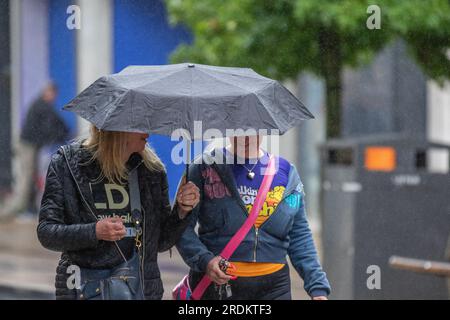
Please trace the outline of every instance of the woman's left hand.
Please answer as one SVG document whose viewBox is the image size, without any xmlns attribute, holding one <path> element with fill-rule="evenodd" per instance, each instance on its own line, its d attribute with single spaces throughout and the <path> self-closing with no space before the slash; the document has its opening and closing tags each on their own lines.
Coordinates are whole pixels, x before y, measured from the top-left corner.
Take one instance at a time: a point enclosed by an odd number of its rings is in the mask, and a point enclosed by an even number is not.
<svg viewBox="0 0 450 320">
<path fill-rule="evenodd" d="M 200 200 L 200 196 L 199 189 L 195 184 L 190 181 L 186 183 L 185 177 L 183 180 L 176 197 L 178 206 L 178 211 L 179 215 L 183 218 L 189 212 L 198 204 Z"/>
</svg>

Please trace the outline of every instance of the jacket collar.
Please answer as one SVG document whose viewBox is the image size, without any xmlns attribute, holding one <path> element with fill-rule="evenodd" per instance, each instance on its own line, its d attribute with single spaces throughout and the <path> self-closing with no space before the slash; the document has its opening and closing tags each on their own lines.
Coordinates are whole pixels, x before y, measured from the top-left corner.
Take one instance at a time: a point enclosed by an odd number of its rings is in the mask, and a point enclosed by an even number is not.
<svg viewBox="0 0 450 320">
<path fill-rule="evenodd" d="M 90 211 L 94 212 L 93 211 L 95 207 L 94 204 L 94 200 L 91 192 L 89 192 L 89 177 L 87 177 L 86 173 L 81 172 L 82 169 L 80 164 L 84 163 L 88 163 L 89 159 L 89 154 L 81 145 L 83 141 L 78 141 L 69 145 L 65 145 L 61 147 L 62 152 L 73 180 L 76 185 L 78 190 L 86 201 Z M 89 164 L 90 166 L 95 164 Z"/>
</svg>

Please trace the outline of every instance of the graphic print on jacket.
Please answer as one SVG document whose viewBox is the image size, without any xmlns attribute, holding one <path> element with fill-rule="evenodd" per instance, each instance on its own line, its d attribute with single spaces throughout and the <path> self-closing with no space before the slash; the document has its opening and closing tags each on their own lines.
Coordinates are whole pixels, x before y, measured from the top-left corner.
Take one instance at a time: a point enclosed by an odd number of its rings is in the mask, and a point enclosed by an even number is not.
<svg viewBox="0 0 450 320">
<path fill-rule="evenodd" d="M 202 176 L 205 182 L 204 185 L 204 192 L 209 199 L 220 199 L 226 196 L 231 196 L 231 194 L 227 187 L 224 184 L 219 176 L 215 170 L 210 167 L 208 167 L 202 172 Z"/>
</svg>

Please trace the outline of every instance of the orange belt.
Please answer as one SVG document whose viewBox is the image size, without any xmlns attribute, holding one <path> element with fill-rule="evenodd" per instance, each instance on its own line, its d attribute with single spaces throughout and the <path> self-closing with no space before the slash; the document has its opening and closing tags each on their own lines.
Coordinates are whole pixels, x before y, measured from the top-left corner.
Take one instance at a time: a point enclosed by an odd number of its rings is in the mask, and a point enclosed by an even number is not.
<svg viewBox="0 0 450 320">
<path fill-rule="evenodd" d="M 286 264 L 273 263 L 253 262 L 231 262 L 235 266 L 235 270 L 227 270 L 228 274 L 239 277 L 250 277 L 261 276 L 273 273 L 278 271 L 282 269 Z"/>
</svg>

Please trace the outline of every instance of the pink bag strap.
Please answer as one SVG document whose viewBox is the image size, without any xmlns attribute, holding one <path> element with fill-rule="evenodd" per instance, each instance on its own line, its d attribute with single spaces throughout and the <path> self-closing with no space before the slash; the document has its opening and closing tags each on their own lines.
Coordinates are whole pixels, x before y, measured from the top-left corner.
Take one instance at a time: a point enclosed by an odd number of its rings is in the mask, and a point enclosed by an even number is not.
<svg viewBox="0 0 450 320">
<path fill-rule="evenodd" d="M 227 244 L 220 254 L 224 259 L 229 259 L 234 252 L 246 236 L 254 224 L 262 207 L 273 180 L 275 172 L 275 160 L 272 154 L 270 155 L 269 162 L 264 175 L 263 180 L 257 194 L 256 198 L 249 215 L 245 222 Z M 200 300 L 206 290 L 211 283 L 211 279 L 205 274 L 194 290 L 191 297 L 194 300 Z"/>
</svg>

